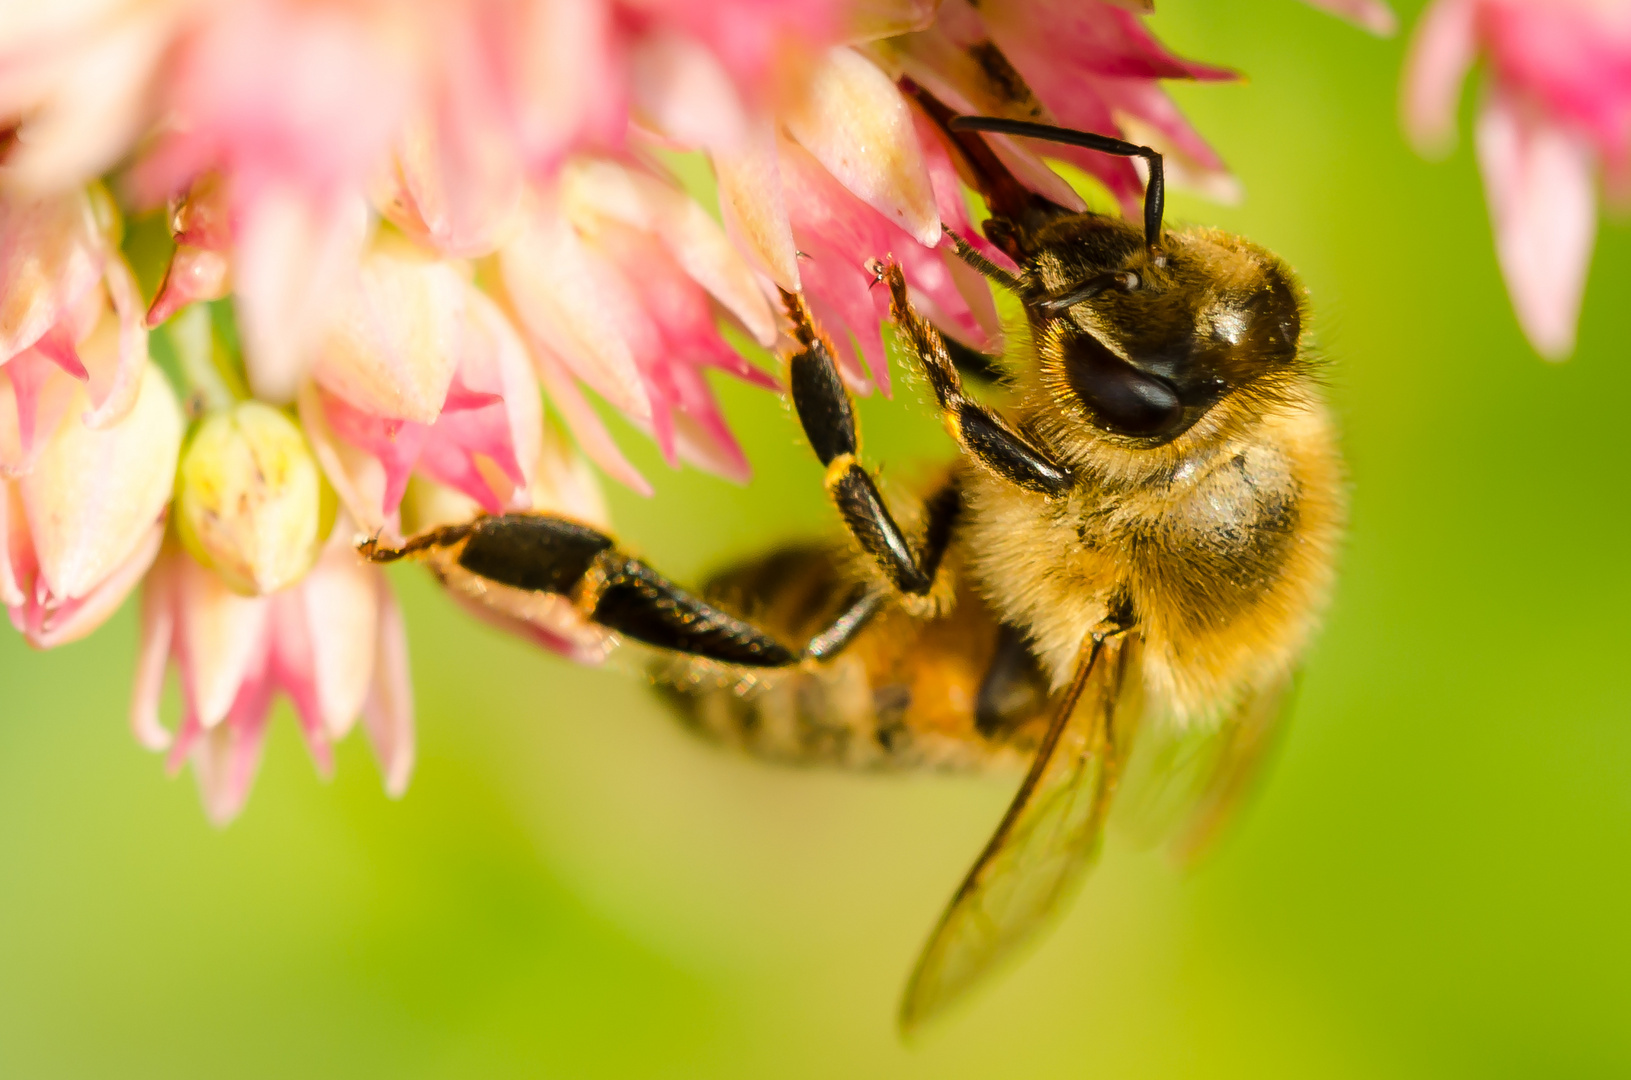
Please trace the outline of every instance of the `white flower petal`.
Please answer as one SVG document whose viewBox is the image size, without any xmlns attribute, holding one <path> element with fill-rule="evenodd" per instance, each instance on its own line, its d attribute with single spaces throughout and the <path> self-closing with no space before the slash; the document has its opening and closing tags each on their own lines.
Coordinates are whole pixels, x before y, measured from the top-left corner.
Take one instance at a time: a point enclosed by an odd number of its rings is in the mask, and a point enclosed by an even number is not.
<svg viewBox="0 0 1631 1080">
<path fill-rule="evenodd" d="M 746 252 L 759 270 L 781 288 L 795 293 L 800 287 L 797 253 L 782 188 L 775 130 L 767 120 L 753 122 L 748 137 L 740 151 L 715 151 L 712 159 L 717 180 L 719 204 L 727 233 L 742 251 Z"/>
<path fill-rule="evenodd" d="M 923 243 L 931 248 L 940 242 L 940 223 L 931 182 L 914 129 L 911 113 L 893 81 L 875 64 L 850 48 L 832 49 L 814 73 L 806 90 L 783 116 L 787 130 L 850 190 Z"/>
<path fill-rule="evenodd" d="M 269 646 L 271 597 L 245 597 L 232 591 L 214 574 L 184 555 L 178 555 L 176 564 L 182 665 L 186 696 L 200 724 L 209 729 L 227 717 L 247 676 L 264 663 Z"/>
<path fill-rule="evenodd" d="M 598 215 L 656 235 L 681 268 L 737 318 L 762 345 L 771 346 L 776 336 L 775 317 L 753 272 L 718 223 L 689 194 L 653 176 L 602 160 L 585 160 L 568 167 L 561 176 L 561 202 L 564 213 L 576 222 L 586 215 Z"/>
<path fill-rule="evenodd" d="M 382 239 L 362 261 L 355 284 L 340 302 L 332 322 L 315 353 L 312 376 L 326 388 L 362 411 L 379 416 L 431 424 L 439 416 L 457 365 L 456 346 L 464 311 L 465 283 L 451 264 L 429 257 L 402 240 Z"/>
<path fill-rule="evenodd" d="M 613 271 L 582 242 L 566 217 L 540 205 L 530 213 L 520 234 L 501 251 L 501 268 L 505 287 L 526 330 L 569 365 L 573 372 L 620 410 L 637 419 L 648 419 L 652 412 L 644 384 L 624 332 L 628 310 L 634 303 Z"/>
<path fill-rule="evenodd" d="M 331 544 L 300 585 L 306 634 L 311 650 L 313 688 L 321 719 L 330 735 L 336 740 L 348 733 L 366 699 L 374 673 L 379 614 L 378 593 L 384 587 L 379 570 L 363 561 L 350 546 L 351 526 L 342 521 Z"/>
</svg>

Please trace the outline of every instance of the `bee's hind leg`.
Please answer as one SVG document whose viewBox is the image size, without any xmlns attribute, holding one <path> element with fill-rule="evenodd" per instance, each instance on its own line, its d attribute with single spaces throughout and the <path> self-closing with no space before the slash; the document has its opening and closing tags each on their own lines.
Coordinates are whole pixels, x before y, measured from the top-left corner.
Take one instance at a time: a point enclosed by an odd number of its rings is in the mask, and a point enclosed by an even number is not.
<svg viewBox="0 0 1631 1080">
<path fill-rule="evenodd" d="M 857 592 L 832 624 L 799 650 L 791 649 L 757 627 L 706 602 L 619 549 L 611 538 L 591 527 L 564 518 L 538 514 L 508 514 L 478 518 L 462 525 L 444 527 L 411 539 L 399 548 L 384 547 L 372 538 L 359 546 L 359 553 L 378 563 L 435 554 L 437 561 L 500 587 L 565 596 L 589 621 L 642 643 L 729 665 L 751 668 L 791 667 L 806 659 L 823 660 L 840 652 L 878 610 L 884 597 L 877 590 Z"/>
</svg>

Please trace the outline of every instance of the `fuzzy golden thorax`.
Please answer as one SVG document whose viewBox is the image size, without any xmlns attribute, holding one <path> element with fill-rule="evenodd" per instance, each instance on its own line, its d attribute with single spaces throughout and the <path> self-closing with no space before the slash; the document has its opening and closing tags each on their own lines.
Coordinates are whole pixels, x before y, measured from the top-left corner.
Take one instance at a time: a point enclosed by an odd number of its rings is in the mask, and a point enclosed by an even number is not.
<svg viewBox="0 0 1631 1080">
<path fill-rule="evenodd" d="M 1342 476 L 1334 436 L 1304 347 L 1302 292 L 1281 260 L 1247 241 L 1213 230 L 1170 231 L 1153 251 L 1134 228 L 1093 214 L 1063 218 L 1039 234 L 1020 283 L 1032 334 L 1014 418 L 1073 469 L 1078 484 L 1068 499 L 1052 500 L 1013 488 L 977 468 L 964 472 L 969 508 L 962 538 L 981 586 L 1006 621 L 1027 627 L 1043 664 L 1062 679 L 1085 631 L 1120 608 L 1130 608 L 1145 639 L 1145 682 L 1179 718 L 1209 714 L 1294 667 L 1331 585 L 1334 552 L 1343 519 Z"/>
</svg>

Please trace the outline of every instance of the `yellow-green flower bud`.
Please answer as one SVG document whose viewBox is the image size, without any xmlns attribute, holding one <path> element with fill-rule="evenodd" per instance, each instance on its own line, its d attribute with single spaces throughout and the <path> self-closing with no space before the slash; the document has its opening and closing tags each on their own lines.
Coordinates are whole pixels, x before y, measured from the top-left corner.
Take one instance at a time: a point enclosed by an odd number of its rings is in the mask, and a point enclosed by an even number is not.
<svg viewBox="0 0 1631 1080">
<path fill-rule="evenodd" d="M 209 415 L 199 424 L 182 455 L 177 475 L 175 521 L 179 538 L 198 561 L 214 570 L 231 588 L 245 594 L 268 594 L 299 579 L 314 563 L 323 539 L 325 518 L 332 519 L 332 508 L 326 511 L 321 475 L 303 433 L 285 413 L 262 403 L 249 400 Z"/>
</svg>

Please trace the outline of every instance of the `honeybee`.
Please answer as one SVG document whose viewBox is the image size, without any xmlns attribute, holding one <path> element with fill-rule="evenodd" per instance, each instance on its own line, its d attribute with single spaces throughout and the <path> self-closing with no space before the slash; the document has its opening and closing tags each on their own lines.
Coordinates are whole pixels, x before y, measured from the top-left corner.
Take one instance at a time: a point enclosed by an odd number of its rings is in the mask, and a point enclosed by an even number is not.
<svg viewBox="0 0 1631 1080">
<path fill-rule="evenodd" d="M 791 333 L 784 357 L 791 400 L 848 534 L 843 543 L 784 548 L 719 576 L 700 597 L 671 582 L 595 528 L 557 516 L 508 514 L 437 529 L 394 548 L 363 544 L 372 559 L 423 558 L 451 586 L 521 616 L 542 598 L 566 598 L 587 621 L 655 649 L 651 673 L 693 727 L 719 741 L 772 760 L 884 769 L 1029 764 L 1018 793 L 931 935 L 905 991 L 899 1019 L 908 1030 L 937 1014 L 1049 922 L 1095 858 L 1114 797 L 1136 827 L 1163 829 L 1180 851 L 1198 850 L 1225 819 L 1273 741 L 1289 686 L 1330 588 L 1344 512 L 1341 461 L 1305 338 L 1305 298 L 1289 267 L 1244 238 L 1205 228 L 1163 229 L 1163 165 L 1156 151 L 1100 136 L 1007 119 L 957 116 L 918 90 L 992 212 L 984 232 L 1019 268 L 1007 273 L 957 236 L 958 254 L 1022 303 L 1028 340 L 1009 377 L 1010 403 L 993 407 L 967 393 L 957 361 L 966 357 L 914 309 L 899 267 L 876 263 L 898 337 L 932 391 L 961 454 L 914 505 L 888 505 L 859 459 L 855 416 L 828 342 L 797 295 L 782 295 Z M 1143 227 L 1107 215 L 1070 211 L 1019 186 L 984 139 L 984 132 L 1067 142 L 1148 162 Z"/>
</svg>

